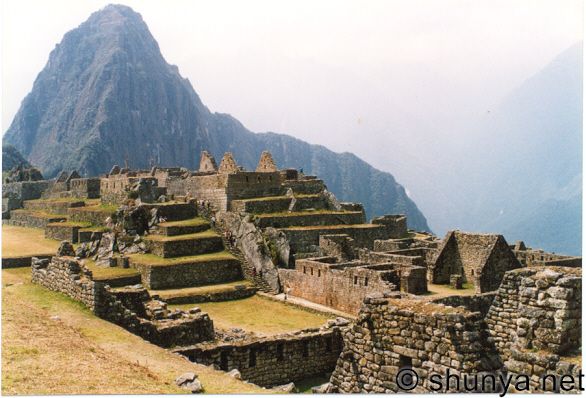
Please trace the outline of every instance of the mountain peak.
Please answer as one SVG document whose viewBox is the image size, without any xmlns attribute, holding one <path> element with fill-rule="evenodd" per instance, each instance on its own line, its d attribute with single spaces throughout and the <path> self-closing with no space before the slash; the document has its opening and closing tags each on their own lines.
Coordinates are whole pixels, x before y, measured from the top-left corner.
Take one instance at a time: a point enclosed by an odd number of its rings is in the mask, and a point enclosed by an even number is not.
<svg viewBox="0 0 586 398">
<path fill-rule="evenodd" d="M 99 10 L 93 13 L 87 21 L 87 22 L 92 23 L 103 21 L 113 24 L 133 22 L 144 22 L 141 15 L 128 6 L 119 4 L 110 4 Z"/>
<path fill-rule="evenodd" d="M 342 199 L 363 202 L 369 214 L 402 213 L 407 215 L 412 227 L 429 230 L 425 218 L 390 174 L 380 172 L 358 158 L 339 154 L 281 135 L 268 136 L 252 133 L 233 118 L 220 114 L 213 114 L 204 106 L 188 80 L 181 77 L 177 69 L 165 61 L 154 38 L 140 15 L 127 6 L 109 5 L 90 16 L 87 20 L 67 34 L 51 54 L 48 63 L 38 76 L 32 90 L 27 96 L 4 137 L 4 141 L 11 144 L 50 178 L 64 169 L 77 169 L 84 177 L 108 171 L 113 164 L 127 164 L 133 168 L 147 168 L 153 165 L 195 167 L 201 150 L 210 150 L 216 157 L 230 150 L 244 166 L 253 169 L 261 152 L 266 149 L 278 154 L 277 160 L 281 166 L 300 168 L 324 177 L 330 189 Z"/>
</svg>

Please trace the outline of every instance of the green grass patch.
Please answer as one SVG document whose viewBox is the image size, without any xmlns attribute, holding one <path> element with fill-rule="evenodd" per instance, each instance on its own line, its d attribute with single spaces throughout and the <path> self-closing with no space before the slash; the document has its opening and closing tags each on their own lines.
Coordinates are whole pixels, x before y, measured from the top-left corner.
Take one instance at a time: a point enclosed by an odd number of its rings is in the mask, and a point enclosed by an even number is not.
<svg viewBox="0 0 586 398">
<path fill-rule="evenodd" d="M 85 228 L 81 228 L 80 231 L 89 232 L 110 232 L 110 228 L 103 226 L 96 226 L 89 224 L 91 225 Z"/>
<path fill-rule="evenodd" d="M 43 204 L 60 203 L 58 204 L 65 203 L 85 202 L 84 199 L 68 197 L 63 198 L 43 199 L 39 199 L 27 200 L 24 202 L 28 203 Z"/>
<path fill-rule="evenodd" d="M 225 329 L 237 327 L 249 331 L 267 334 L 278 334 L 302 329 L 322 326 L 330 317 L 312 312 L 277 301 L 269 299 L 256 295 L 245 299 L 220 302 L 200 303 L 196 305 L 208 313 L 213 320 L 215 326 Z M 187 309 L 193 308 L 194 304 L 172 305 L 170 307 Z"/>
<path fill-rule="evenodd" d="M 286 231 L 288 230 L 292 231 L 303 230 L 328 230 L 351 229 L 366 229 L 381 228 L 381 225 L 371 224 L 341 224 L 337 225 L 317 226 L 297 226 L 281 228 L 278 229 Z"/>
<path fill-rule="evenodd" d="M 92 260 L 87 259 L 82 262 L 92 273 L 95 280 L 113 279 L 140 275 L 139 271 L 133 268 L 111 267 L 103 267 L 98 265 Z"/>
<path fill-rule="evenodd" d="M 136 254 L 128 256 L 132 263 L 148 265 L 155 267 L 169 266 L 186 263 L 207 262 L 211 261 L 232 260 L 237 260 L 232 254 L 227 251 L 218 251 L 220 252 L 208 253 L 199 255 L 167 258 L 163 258 L 153 254 Z"/>
<path fill-rule="evenodd" d="M 245 286 L 249 287 L 253 285 L 251 282 L 244 280 L 233 282 L 193 287 L 175 289 L 153 290 L 150 291 L 151 295 L 160 295 L 164 299 L 167 297 L 185 297 L 219 293 L 229 290 L 233 290 L 237 286 Z M 192 308 L 194 304 L 191 304 L 187 307 Z"/>
<path fill-rule="evenodd" d="M 157 241 L 161 241 L 166 242 L 170 241 L 193 240 L 209 238 L 216 237 L 220 237 L 215 231 L 210 229 L 205 231 L 191 234 L 178 235 L 174 236 L 154 235 L 145 236 L 145 240 Z"/>
<path fill-rule="evenodd" d="M 48 224 L 48 226 L 53 226 L 72 227 L 78 227 L 82 229 L 88 228 L 92 226 L 92 224 L 88 222 L 87 222 L 86 222 L 64 221 L 66 222 L 57 222 Z"/>
<path fill-rule="evenodd" d="M 285 217 L 306 216 L 309 215 L 321 215 L 325 214 L 338 215 L 350 214 L 361 213 L 356 211 L 341 211 L 321 209 L 316 209 L 314 210 L 308 210 L 292 212 L 285 211 L 273 213 L 265 213 L 256 215 L 258 218 Z"/>
<path fill-rule="evenodd" d="M 305 394 L 312 394 L 311 388 L 314 387 L 319 386 L 328 382 L 329 382 L 329 377 L 325 375 L 317 376 L 308 378 L 295 382 L 295 386 L 297 387 L 298 393 Z"/>
<path fill-rule="evenodd" d="M 158 225 L 162 227 L 187 227 L 194 226 L 209 225 L 209 222 L 204 219 L 200 217 L 196 217 L 196 218 L 178 221 L 167 222 L 159 223 Z"/>
<path fill-rule="evenodd" d="M 67 218 L 67 214 L 59 214 L 49 213 L 45 211 L 39 210 L 18 209 L 11 211 L 16 213 L 17 214 L 29 214 L 40 218 L 44 218 L 48 219 L 53 218 Z"/>
</svg>

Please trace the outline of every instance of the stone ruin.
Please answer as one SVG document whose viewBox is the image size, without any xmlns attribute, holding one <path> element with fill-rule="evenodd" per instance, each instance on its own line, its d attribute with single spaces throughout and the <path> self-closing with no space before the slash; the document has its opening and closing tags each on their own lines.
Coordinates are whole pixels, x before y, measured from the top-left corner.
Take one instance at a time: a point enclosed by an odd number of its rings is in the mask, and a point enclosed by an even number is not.
<svg viewBox="0 0 586 398">
<path fill-rule="evenodd" d="M 279 170 L 278 169 L 273 159 L 271 154 L 267 151 L 263 151 L 256 169 L 257 172 L 276 172 Z"/>
<path fill-rule="evenodd" d="M 119 325 L 153 343 L 165 347 L 172 347 L 178 345 L 188 345 L 213 339 L 214 335 L 213 323 L 207 314 L 195 309 L 188 311 L 168 310 L 165 303 L 152 298 L 142 286 L 119 288 L 111 288 L 107 285 L 93 280 L 92 273 L 75 258 L 65 255 L 41 260 L 33 258 L 32 271 L 32 281 L 50 290 L 60 292 L 82 303 L 98 316 Z"/>
<path fill-rule="evenodd" d="M 4 180 L 4 184 L 8 184 L 16 182 L 31 181 L 39 181 L 44 179 L 41 173 L 37 168 L 31 167 L 24 167 L 23 165 L 19 165 L 9 170 Z"/>
<path fill-rule="evenodd" d="M 449 284 L 452 277 L 456 281 L 472 283 L 477 293 L 492 291 L 497 289 L 506 271 L 522 267 L 502 235 L 478 234 L 466 233 L 458 231 L 449 231 L 438 249 L 437 257 L 434 263 L 429 269 L 429 278 L 432 283 L 441 284 Z"/>
<path fill-rule="evenodd" d="M 434 392 L 430 375 L 450 373 L 492 377 L 528 375 L 530 391 L 559 391 L 562 375 L 578 375 L 582 366 L 576 358 L 581 342 L 581 259 L 527 248 L 522 242 L 509 246 L 502 235 L 450 231 L 443 239 L 408 229 L 405 215 L 387 215 L 367 221 L 361 204 L 339 202 L 318 177 L 300 174 L 296 169 L 278 170 L 271 155 L 263 151 L 256 171 L 246 171 L 226 152 L 218 168 L 212 155 L 202 152 L 199 170 L 154 167 L 150 170 L 129 170 L 114 166 L 109 174 L 98 178 L 100 200 L 104 206 L 115 206 L 104 231 L 75 231 L 81 243 L 76 250 L 64 243 L 55 257 L 33 260 L 33 281 L 84 303 L 97 315 L 118 324 L 152 342 L 199 362 L 226 371 L 237 370 L 243 379 L 267 387 L 333 372 L 328 384 L 319 388 L 320 392 L 406 392 L 396 381 L 401 370 L 412 369 L 421 377 L 413 392 Z M 214 329 L 211 318 L 197 309 L 171 312 L 164 301 L 148 292 L 154 289 L 183 289 L 229 281 L 243 284 L 218 293 L 187 298 L 192 302 L 246 298 L 260 290 L 306 305 L 322 306 L 332 313 L 344 312 L 351 321 L 337 320 L 322 328 L 268 337 Z M 42 184 L 32 197 L 89 197 L 91 182 L 72 173 L 63 173 L 54 181 Z M 76 256 L 95 260 L 97 266 L 132 267 L 141 273 L 133 284 L 116 287 L 98 281 Z M 230 260 L 189 262 L 181 258 L 226 250 L 233 256 Z M 103 225 L 103 212 L 93 216 L 93 209 L 65 208 L 72 221 L 81 212 L 93 225 Z M 59 237 L 58 229 L 54 223 L 45 226 L 49 237 Z M 24 192 L 23 182 L 9 184 L 9 191 Z M 162 259 L 174 259 L 173 267 L 161 267 Z M 215 232 L 202 239 L 192 236 L 206 230 Z M 450 391 L 465 391 L 463 385 L 450 387 Z M 540 385 L 545 374 L 554 378 Z M 202 217 L 205 222 L 191 223 L 195 217 Z M 185 297 L 170 297 L 179 304 Z M 127 258 L 146 253 L 140 260 Z"/>
<path fill-rule="evenodd" d="M 581 365 L 566 357 L 578 354 L 581 344 L 581 273 L 579 269 L 537 267 L 530 269 L 518 269 L 506 272 L 500 288 L 490 296 L 483 297 L 488 310 L 483 313 L 474 308 L 475 299 L 462 297 L 458 300 L 411 300 L 396 296 L 375 295 L 366 299 L 355 323 L 343 331 L 344 346 L 331 379 L 330 391 L 349 393 L 387 393 L 413 391 L 418 393 L 457 391 L 501 392 L 508 388 L 509 392 L 533 392 L 560 391 L 562 377 L 572 377 L 577 381 L 581 372 Z M 401 386 L 396 376 L 406 369 L 416 372 L 419 378 L 417 386 Z M 510 386 L 500 382 L 504 378 L 514 379 Z M 486 380 L 484 389 L 478 380 Z M 457 375 L 448 380 L 447 374 Z"/>
</svg>

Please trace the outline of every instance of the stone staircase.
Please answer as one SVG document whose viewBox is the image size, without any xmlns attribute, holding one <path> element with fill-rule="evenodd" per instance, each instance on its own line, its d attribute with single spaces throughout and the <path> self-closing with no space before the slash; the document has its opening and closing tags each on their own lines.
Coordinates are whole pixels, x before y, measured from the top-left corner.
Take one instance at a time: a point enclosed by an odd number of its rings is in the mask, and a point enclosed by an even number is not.
<svg viewBox="0 0 586 398">
<path fill-rule="evenodd" d="M 266 293 L 275 293 L 266 282 L 266 281 L 253 271 L 253 267 L 246 259 L 242 253 L 237 247 L 231 246 L 227 238 L 226 238 L 217 227 L 215 228 L 220 235 L 228 252 L 230 252 L 233 256 L 239 260 L 242 267 L 242 270 L 246 279 L 252 281 L 258 289 Z"/>
<path fill-rule="evenodd" d="M 221 301 L 252 296 L 257 291 L 250 282 L 243 279 L 243 269 L 240 258 L 232 254 L 224 237 L 204 219 L 200 217 L 182 219 L 169 213 L 170 218 L 174 220 L 160 223 L 155 231 L 143 239 L 149 249 L 149 254 L 137 254 L 129 256 L 130 265 L 140 272 L 142 283 L 151 293 L 170 303 L 177 304 L 196 303 L 206 301 Z M 183 212 L 186 216 L 191 214 Z"/>
</svg>

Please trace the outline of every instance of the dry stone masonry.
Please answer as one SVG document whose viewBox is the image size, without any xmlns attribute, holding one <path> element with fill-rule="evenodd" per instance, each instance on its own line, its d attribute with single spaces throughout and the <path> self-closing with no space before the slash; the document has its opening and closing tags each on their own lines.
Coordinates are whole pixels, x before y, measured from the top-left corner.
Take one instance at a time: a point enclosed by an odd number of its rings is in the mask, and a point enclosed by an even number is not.
<svg viewBox="0 0 586 398">
<path fill-rule="evenodd" d="M 119 325 L 153 343 L 171 349 L 193 361 L 239 375 L 245 381 L 293 392 L 293 382 L 327 374 L 329 383 L 315 388 L 315 392 L 366 393 L 465 391 L 566 391 L 561 380 L 581 374 L 581 259 L 526 247 L 522 241 L 510 246 L 502 235 L 449 231 L 442 240 L 429 233 L 408 230 L 405 215 L 386 215 L 367 221 L 362 204 L 339 202 L 320 179 L 293 169 L 279 170 L 271 154 L 263 151 L 255 171 L 246 171 L 228 151 L 218 165 L 211 154 L 203 151 L 198 171 L 178 167 L 135 170 L 114 166 L 108 175 L 86 178 L 67 170 L 50 182 L 15 173 L 3 190 L 3 218 L 8 224 L 45 229 L 45 237 L 65 241 L 55 256 L 44 253 L 35 258 L 3 258 L 3 267 L 32 265 L 32 281 L 49 289 L 60 292 L 84 304 L 97 315 Z M 310 329 L 274 336 L 257 335 L 248 331 L 215 329 L 211 318 L 196 307 L 188 311 L 170 310 L 167 305 L 244 299 L 259 291 L 328 313 L 345 313 L 349 321 L 339 318 L 318 329 Z M 180 385 L 200 391 L 196 378 L 185 376 Z M 488 386 L 466 386 L 465 379 L 488 381 Z M 527 378 L 526 385 L 501 381 Z M 107 268 L 109 276 L 93 277 Z"/>
</svg>

